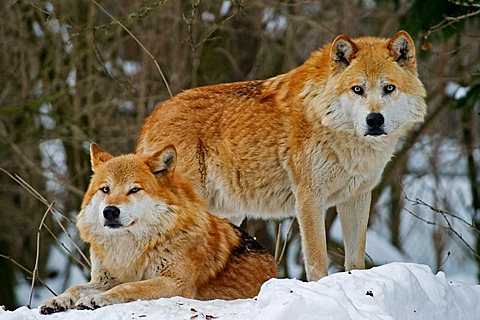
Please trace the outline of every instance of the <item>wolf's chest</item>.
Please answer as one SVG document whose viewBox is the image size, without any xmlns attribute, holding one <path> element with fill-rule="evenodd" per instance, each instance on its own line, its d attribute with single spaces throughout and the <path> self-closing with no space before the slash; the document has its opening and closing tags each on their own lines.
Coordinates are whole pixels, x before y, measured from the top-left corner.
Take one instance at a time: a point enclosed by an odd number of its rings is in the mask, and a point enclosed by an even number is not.
<svg viewBox="0 0 480 320">
<path fill-rule="evenodd" d="M 316 188 L 320 190 L 329 205 L 333 205 L 337 203 L 342 202 L 358 194 L 371 191 L 380 180 L 383 170 L 391 155 L 387 154 L 383 154 L 380 156 L 374 156 L 366 154 L 357 154 L 357 157 L 333 157 L 329 159 L 322 156 L 313 161 L 310 173 Z"/>
<path fill-rule="evenodd" d="M 378 173 L 348 176 L 343 177 L 331 185 L 327 187 L 328 192 L 327 199 L 328 206 L 337 204 L 343 202 L 348 199 L 356 195 L 367 192 L 371 191 L 379 181 L 381 176 L 381 172 Z"/>
<path fill-rule="evenodd" d="M 146 278 L 147 268 L 147 264 L 140 250 L 132 243 L 128 244 L 119 245 L 116 243 L 105 250 L 105 255 L 102 256 L 100 260 L 101 265 L 116 279 L 121 282 L 129 282 L 142 280 Z"/>
</svg>

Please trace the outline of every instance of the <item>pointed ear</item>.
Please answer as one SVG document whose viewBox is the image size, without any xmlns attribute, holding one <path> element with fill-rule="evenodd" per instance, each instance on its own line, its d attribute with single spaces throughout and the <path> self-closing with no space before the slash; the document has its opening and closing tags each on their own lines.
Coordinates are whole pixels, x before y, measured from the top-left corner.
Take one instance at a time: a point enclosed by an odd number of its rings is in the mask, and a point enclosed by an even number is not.
<svg viewBox="0 0 480 320">
<path fill-rule="evenodd" d="M 332 69 L 340 71 L 346 68 L 350 63 L 357 53 L 358 49 L 354 43 L 346 35 L 340 34 L 342 35 L 337 36 L 332 43 L 331 48 L 330 55 L 332 63 Z"/>
<path fill-rule="evenodd" d="M 386 46 L 389 51 L 390 56 L 404 69 L 416 69 L 415 46 L 414 42 L 410 36 L 406 31 L 400 30 L 393 37 L 387 41 Z"/>
<path fill-rule="evenodd" d="M 95 171 L 95 166 L 96 168 L 99 164 L 104 162 L 112 158 L 113 158 L 113 156 L 103 149 L 97 144 L 93 141 L 90 146 L 90 155 L 91 161 L 92 171 Z"/>
<path fill-rule="evenodd" d="M 153 154 L 146 162 L 149 167 L 154 174 L 160 174 L 172 172 L 174 171 L 176 163 L 176 150 L 173 145 L 169 145 L 160 150 Z"/>
</svg>

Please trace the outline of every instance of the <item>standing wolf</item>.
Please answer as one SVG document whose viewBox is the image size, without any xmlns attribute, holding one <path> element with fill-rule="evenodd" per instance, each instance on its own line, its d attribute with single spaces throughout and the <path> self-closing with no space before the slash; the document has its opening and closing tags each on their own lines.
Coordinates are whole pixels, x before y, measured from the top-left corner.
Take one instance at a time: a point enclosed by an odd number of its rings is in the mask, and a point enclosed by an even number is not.
<svg viewBox="0 0 480 320">
<path fill-rule="evenodd" d="M 324 215 L 327 208 L 336 205 L 344 234 L 345 269 L 364 268 L 365 239 L 371 199 L 371 191 L 380 180 L 384 167 L 391 158 L 398 140 L 417 122 L 422 121 L 426 112 L 425 90 L 417 75 L 414 42 L 406 31 L 400 31 L 389 39 L 363 37 L 352 40 L 341 34 L 331 43 L 313 53 L 305 63 L 287 73 L 265 80 L 214 85 L 188 90 L 159 105 L 144 123 L 137 147 L 137 153 L 147 154 L 169 143 L 176 144 L 180 157 L 179 168 L 190 178 L 213 212 L 234 221 L 245 216 L 268 219 L 297 215 L 299 224 L 308 280 L 315 280 L 327 274 L 327 257 Z"/>
<path fill-rule="evenodd" d="M 95 308 L 110 304 L 133 301 L 139 299 L 154 299 L 179 295 L 202 300 L 213 299 L 235 299 L 255 296 L 265 281 L 276 276 L 276 265 L 272 256 L 251 237 L 225 220 L 208 213 L 201 198 L 196 195 L 190 183 L 175 172 L 176 154 L 174 146 L 168 146 L 148 156 L 140 156 L 132 154 L 114 157 L 93 143 L 91 149 L 91 160 L 94 173 L 83 201 L 77 223 L 82 239 L 90 244 L 92 268 L 90 282 L 67 289 L 64 293 L 45 302 L 40 309 L 40 313 L 47 314 L 73 308 Z"/>
</svg>

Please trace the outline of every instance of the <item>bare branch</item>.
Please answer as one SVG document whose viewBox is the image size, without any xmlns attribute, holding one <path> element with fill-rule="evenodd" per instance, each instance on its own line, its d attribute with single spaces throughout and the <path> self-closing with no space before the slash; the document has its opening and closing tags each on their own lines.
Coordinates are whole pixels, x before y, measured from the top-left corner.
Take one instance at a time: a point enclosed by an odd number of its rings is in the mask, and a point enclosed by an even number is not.
<svg viewBox="0 0 480 320">
<path fill-rule="evenodd" d="M 468 7 L 476 7 L 480 8 L 480 3 L 475 3 L 472 1 L 464 1 L 452 0 L 448 0 L 449 2 L 454 4 L 456 5 Z"/>
<path fill-rule="evenodd" d="M 472 223 L 467 221 L 461 217 L 441 209 L 435 207 L 429 204 L 418 198 L 414 200 L 411 199 L 406 196 L 405 195 L 405 200 L 409 202 L 413 205 L 420 205 L 424 206 L 428 208 L 432 211 L 441 214 L 442 216 L 446 216 L 447 215 L 451 217 L 460 221 L 470 228 L 475 232 L 480 234 L 480 230 L 477 229 Z"/>
<path fill-rule="evenodd" d="M 137 43 L 144 51 L 153 61 L 162 78 L 163 81 L 170 96 L 170 97 L 174 97 L 173 96 L 168 83 L 161 69 L 159 64 L 156 59 L 153 55 L 143 44 L 125 25 L 114 17 L 95 0 L 89 0 L 92 2 L 110 18 L 116 23 L 124 29 Z"/>
<path fill-rule="evenodd" d="M 431 34 L 431 33 L 439 31 L 451 25 L 460 21 L 480 14 L 480 8 L 479 10 L 462 15 L 454 17 L 450 17 L 448 16 L 444 18 L 441 22 L 431 27 L 425 34 L 425 39 L 427 39 Z"/>
<path fill-rule="evenodd" d="M 433 225 L 446 230 L 450 231 L 455 234 L 458 238 L 466 247 L 476 258 L 478 260 L 480 260 L 480 255 L 472 247 L 464 238 L 460 233 L 454 229 L 447 217 L 446 214 L 442 214 L 442 216 L 447 224 L 447 226 L 444 226 L 437 223 L 436 222 L 425 219 L 416 214 L 409 209 L 404 207 L 403 209 L 410 214 L 416 218 L 430 225 Z"/>
</svg>

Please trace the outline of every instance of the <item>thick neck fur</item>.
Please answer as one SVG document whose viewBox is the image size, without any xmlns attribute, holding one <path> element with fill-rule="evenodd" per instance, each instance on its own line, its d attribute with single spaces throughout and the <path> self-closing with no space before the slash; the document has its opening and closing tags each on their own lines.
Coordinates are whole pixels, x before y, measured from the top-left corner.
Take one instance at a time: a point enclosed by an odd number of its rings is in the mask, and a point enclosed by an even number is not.
<svg viewBox="0 0 480 320">
<path fill-rule="evenodd" d="M 383 168 L 393 155 L 395 147 L 400 137 L 396 135 L 377 137 L 360 137 L 350 128 L 346 127 L 338 128 L 323 124 L 323 116 L 327 113 L 331 103 L 328 99 L 331 95 L 325 93 L 325 89 L 333 79 L 330 74 L 330 63 L 329 48 L 328 46 L 314 53 L 304 64 L 286 74 L 283 74 L 265 81 L 265 85 L 276 89 L 278 93 L 276 97 L 277 103 L 288 112 L 291 111 L 304 116 L 304 124 L 292 123 L 294 134 L 299 135 L 298 140 L 308 144 L 322 144 L 334 154 L 347 171 L 358 172 L 376 170 L 380 167 Z M 365 154 L 375 154 L 375 161 L 371 161 L 372 157 L 364 157 Z M 296 128 L 301 131 L 295 133 Z"/>
<path fill-rule="evenodd" d="M 99 209 L 95 203 L 95 198 L 91 199 L 81 211 L 77 223 L 82 239 L 90 244 L 92 263 L 99 265 L 108 270 L 116 277 L 125 281 L 141 278 L 146 269 L 149 259 L 147 255 L 153 252 L 161 252 L 164 246 L 175 246 L 175 242 L 179 242 L 187 231 L 195 233 L 196 226 L 201 225 L 201 221 L 208 219 L 206 210 L 201 199 L 195 197 L 191 188 L 181 177 L 177 176 L 170 181 L 172 185 L 167 195 L 168 199 L 167 203 L 163 200 L 148 200 L 154 202 L 149 211 L 137 215 L 145 218 L 133 226 L 125 229 L 111 229 L 104 227 L 99 221 L 91 218 L 96 216 Z M 124 273 L 128 270 L 129 274 Z"/>
<path fill-rule="evenodd" d="M 122 281 L 132 281 L 144 278 L 150 267 L 149 263 L 152 261 L 150 255 L 155 253 L 161 256 L 165 247 L 171 248 L 175 248 L 176 244 L 185 241 L 184 236 L 187 231 L 193 233 L 202 232 L 189 229 L 195 229 L 199 222 L 194 220 L 208 219 L 203 212 L 199 211 L 194 215 L 184 213 L 182 208 L 172 204 L 169 208 L 171 210 L 169 221 L 158 222 L 158 225 L 150 225 L 146 226 L 143 232 L 128 232 L 121 234 L 111 234 L 101 238 L 97 237 L 94 242 L 90 242 L 91 248 L 92 259 L 98 259 L 101 266 L 109 271 L 113 276 Z"/>
</svg>

